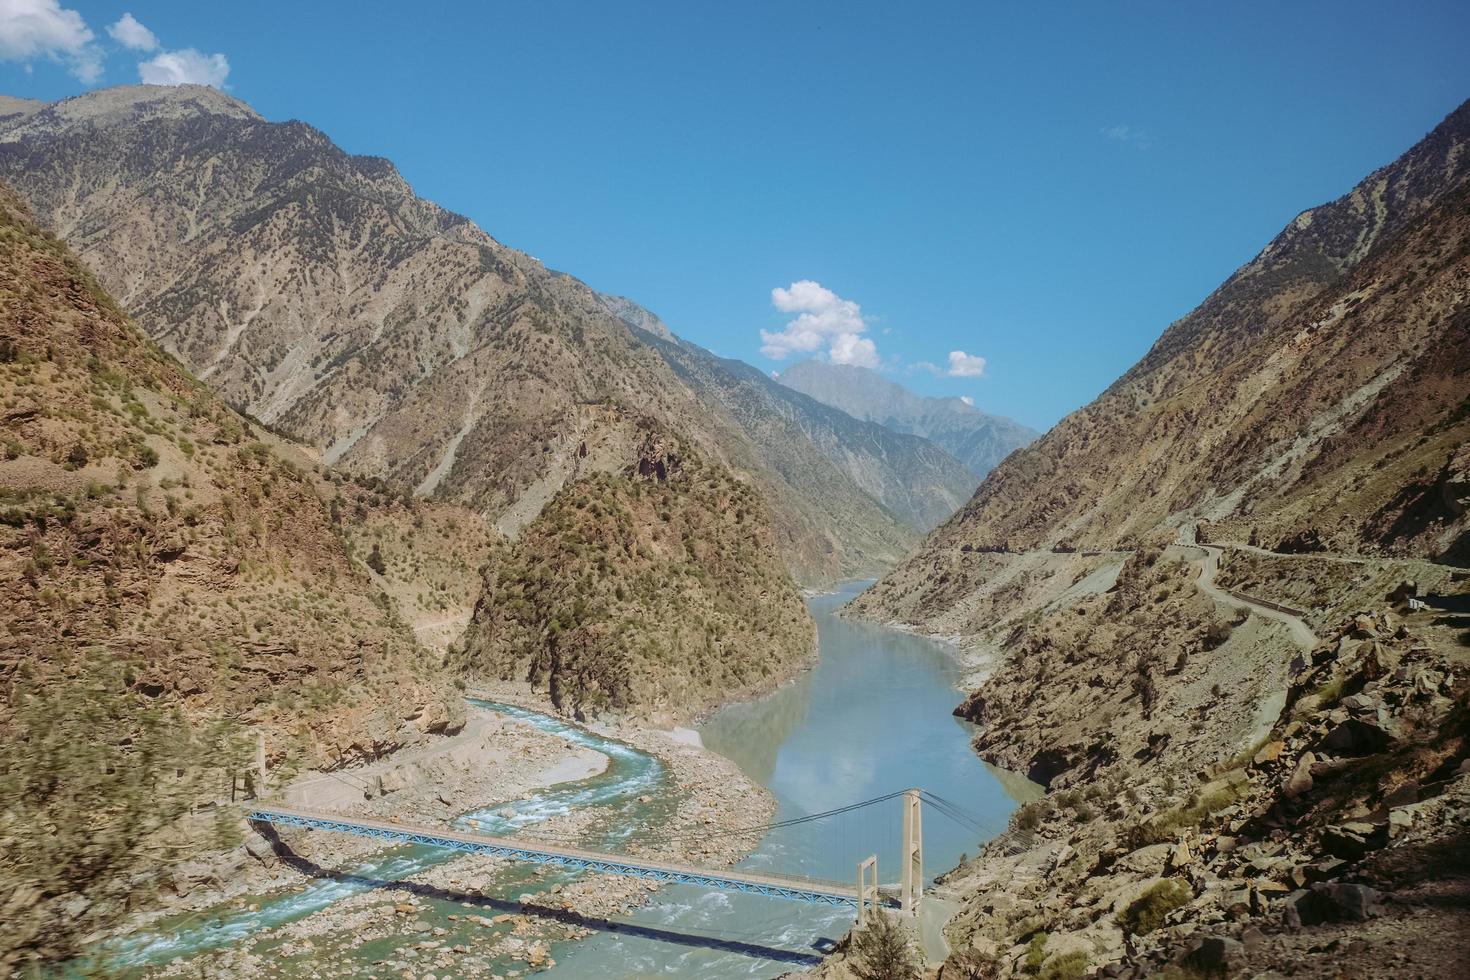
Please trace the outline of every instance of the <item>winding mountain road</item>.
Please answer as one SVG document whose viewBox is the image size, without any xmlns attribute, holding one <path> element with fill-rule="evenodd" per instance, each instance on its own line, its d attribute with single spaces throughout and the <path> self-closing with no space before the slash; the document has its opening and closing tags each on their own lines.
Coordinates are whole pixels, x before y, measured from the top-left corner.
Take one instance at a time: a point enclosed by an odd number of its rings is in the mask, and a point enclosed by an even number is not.
<svg viewBox="0 0 1470 980">
<path fill-rule="evenodd" d="M 1319 640 L 1317 636 L 1300 616 L 1247 596 L 1218 587 L 1215 583 L 1219 568 L 1219 561 L 1223 548 L 1217 545 L 1190 543 L 1175 546 L 1182 550 L 1199 552 L 1201 569 L 1196 585 L 1201 591 L 1216 601 L 1233 607 L 1246 609 L 1252 613 L 1285 625 L 1293 642 L 1304 651 L 1310 651 L 1318 645 Z"/>
</svg>

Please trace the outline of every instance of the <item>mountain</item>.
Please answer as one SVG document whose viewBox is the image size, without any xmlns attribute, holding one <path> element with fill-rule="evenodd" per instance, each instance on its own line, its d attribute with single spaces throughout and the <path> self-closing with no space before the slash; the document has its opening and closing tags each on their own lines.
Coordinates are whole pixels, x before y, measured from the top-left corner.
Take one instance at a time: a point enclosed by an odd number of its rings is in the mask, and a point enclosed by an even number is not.
<svg viewBox="0 0 1470 980">
<path fill-rule="evenodd" d="M 810 360 L 790 366 L 777 377 L 778 382 L 859 419 L 878 423 L 892 430 L 926 437 L 955 457 L 979 478 L 983 478 L 1013 451 L 1034 441 L 1040 433 L 1008 418 L 988 414 L 959 398 L 922 397 L 866 368 Z"/>
<path fill-rule="evenodd" d="M 807 661 L 814 651 L 813 625 L 777 558 L 768 517 L 758 493 L 648 418 L 611 420 L 607 429 L 622 428 L 620 450 L 627 462 L 618 473 L 601 472 L 561 489 L 519 537 L 485 564 L 485 587 L 464 643 L 463 668 L 469 675 L 488 674 L 505 679 L 527 678 L 547 691 L 558 709 L 580 718 L 606 711 L 635 712 L 666 722 L 685 721 L 724 701 L 765 693 Z"/>
<path fill-rule="evenodd" d="M 788 568 L 807 581 L 826 581 L 878 571 L 914 543 L 915 532 L 818 452 L 803 450 L 827 496 L 812 499 L 762 455 L 745 428 L 709 414 L 710 399 L 687 387 L 654 348 L 668 329 L 635 304 L 593 290 L 492 239 L 466 219 L 417 197 L 389 161 L 348 155 L 306 123 L 269 123 L 243 103 L 208 87 L 131 87 L 96 91 L 42 107 L 14 102 L 0 120 L 0 172 L 29 200 L 40 220 L 73 247 L 153 338 L 232 404 L 318 450 L 326 463 L 477 510 L 514 536 L 570 478 L 603 462 L 578 455 L 610 405 L 658 419 L 761 488 Z"/>
<path fill-rule="evenodd" d="M 917 552 L 851 605 L 848 612 L 954 638 L 977 671 L 957 714 L 979 725 L 974 747 L 988 762 L 1029 775 L 1051 791 L 1017 813 L 1004 840 L 944 879 L 963 907 L 948 929 L 957 976 L 1315 974 L 1326 962 L 1316 954 L 1340 942 L 1363 975 L 1454 975 L 1440 937 L 1466 932 L 1463 810 L 1470 799 L 1470 663 L 1465 654 L 1470 594 L 1470 293 L 1470 103 L 1465 103 L 1415 146 L 1339 199 L 1302 213 L 1092 403 L 998 465 L 962 510 L 932 533 Z"/>
<path fill-rule="evenodd" d="M 173 860 L 213 841 L 215 817 L 192 807 L 217 797 L 232 775 L 251 772 L 257 735 L 262 738 L 272 771 L 345 765 L 463 725 L 464 709 L 457 693 L 349 554 L 317 478 L 291 448 L 231 410 L 141 334 L 66 248 L 36 225 L 15 194 L 0 186 L 0 677 L 0 790 L 5 796 L 0 837 L 8 856 L 0 873 L 0 968 L 8 972 L 18 949 L 54 959 L 137 901 Z"/>
<path fill-rule="evenodd" d="M 1303 213 L 1190 314 L 1168 328 L 1145 357 L 1095 400 L 996 468 L 961 512 L 934 532 L 915 556 L 859 602 L 864 609 L 902 615 L 886 596 L 904 593 L 904 607 L 919 602 L 935 567 L 995 550 L 1130 547 L 1154 532 L 1204 523 L 1204 535 L 1286 550 L 1326 550 L 1426 557 L 1464 564 L 1470 557 L 1465 514 L 1466 462 L 1462 448 L 1470 431 L 1470 313 L 1465 302 L 1469 103 L 1456 110 L 1421 143 L 1337 200 Z"/>
<path fill-rule="evenodd" d="M 759 452 L 759 461 L 772 470 L 771 482 L 781 487 L 780 497 L 802 502 L 804 519 L 815 531 L 828 521 L 849 529 L 865 554 L 887 555 L 897 535 L 873 535 L 874 524 L 843 490 L 851 483 L 914 531 L 926 532 L 954 513 L 972 493 L 977 481 L 958 460 L 930 441 L 858 419 L 774 382 L 766 374 L 739 360 L 721 358 L 696 345 L 676 338 L 666 342 L 648 341 L 711 414 L 727 421 Z M 888 565 L 902 557 L 902 550 L 888 561 Z"/>
</svg>

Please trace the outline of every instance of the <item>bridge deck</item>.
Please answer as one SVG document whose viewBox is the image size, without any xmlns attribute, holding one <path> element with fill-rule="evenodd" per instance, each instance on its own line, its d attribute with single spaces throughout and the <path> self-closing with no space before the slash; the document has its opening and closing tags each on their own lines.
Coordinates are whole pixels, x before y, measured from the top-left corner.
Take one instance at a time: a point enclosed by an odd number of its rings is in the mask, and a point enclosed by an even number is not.
<svg viewBox="0 0 1470 980">
<path fill-rule="evenodd" d="M 635 856 L 597 852 L 524 840 L 356 818 L 274 806 L 250 808 L 247 815 L 250 820 L 285 826 L 312 828 L 347 833 L 391 842 L 414 843 L 504 858 L 673 883 L 684 883 L 824 905 L 857 908 L 858 896 L 857 886 L 825 880 L 766 872 L 725 869 L 717 870 Z M 883 904 L 896 907 L 896 900 L 883 895 Z"/>
</svg>

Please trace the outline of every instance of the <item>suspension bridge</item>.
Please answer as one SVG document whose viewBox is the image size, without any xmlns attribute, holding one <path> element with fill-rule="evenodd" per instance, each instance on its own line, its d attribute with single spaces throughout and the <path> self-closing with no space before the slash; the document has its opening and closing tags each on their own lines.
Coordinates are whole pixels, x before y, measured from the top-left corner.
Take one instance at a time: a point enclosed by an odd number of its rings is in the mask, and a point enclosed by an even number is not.
<svg viewBox="0 0 1470 980">
<path fill-rule="evenodd" d="M 681 839 L 706 839 L 717 836 L 758 838 L 772 831 L 825 820 L 898 799 L 903 812 L 898 886 L 879 884 L 876 854 L 856 862 L 852 881 L 842 882 L 765 870 L 703 867 L 637 855 L 589 850 L 575 845 L 575 838 L 549 839 L 499 836 L 345 816 L 296 808 L 256 805 L 246 813 L 251 821 L 270 825 L 344 833 L 399 844 L 414 844 L 522 862 L 638 878 L 663 883 L 684 884 L 828 906 L 853 908 L 860 926 L 877 908 L 896 908 L 909 915 L 919 914 L 923 885 L 922 804 L 978 833 L 989 835 L 983 823 L 954 803 L 922 790 L 911 788 L 827 811 L 748 828 L 649 838 L 645 843 L 666 843 Z M 994 836 L 989 846 L 1007 853 L 1030 845 L 1024 834 L 1011 831 Z"/>
</svg>

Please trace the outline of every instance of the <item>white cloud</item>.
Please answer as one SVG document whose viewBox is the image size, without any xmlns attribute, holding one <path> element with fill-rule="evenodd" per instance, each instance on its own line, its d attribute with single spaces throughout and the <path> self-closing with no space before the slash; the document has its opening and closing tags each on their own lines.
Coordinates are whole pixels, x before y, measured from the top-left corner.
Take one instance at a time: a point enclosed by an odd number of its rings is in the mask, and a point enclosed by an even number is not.
<svg viewBox="0 0 1470 980">
<path fill-rule="evenodd" d="M 194 49 L 190 48 L 174 51 L 164 51 L 138 65 L 140 79 L 144 84 L 167 85 L 200 84 L 222 88 L 230 69 L 227 58 L 221 53 L 205 55 Z"/>
<path fill-rule="evenodd" d="M 825 349 L 831 362 L 876 368 L 879 363 L 875 342 L 860 335 L 868 329 L 858 303 L 842 298 L 813 280 L 799 280 L 787 288 L 772 289 L 772 303 L 778 311 L 798 314 L 780 331 L 761 330 L 762 354 L 778 361 L 797 353 L 818 353 Z"/>
<path fill-rule="evenodd" d="M 125 12 L 121 18 L 107 28 L 107 32 L 113 39 L 127 48 L 143 52 L 153 51 L 160 45 L 155 35 L 129 12 Z"/>
<path fill-rule="evenodd" d="M 845 364 L 875 369 L 880 365 L 875 343 L 871 339 L 850 333 L 844 333 L 834 338 L 829 349 L 829 357 L 832 363 Z"/>
<path fill-rule="evenodd" d="M 974 407 L 975 402 L 973 397 L 967 395 L 959 396 L 961 401 L 968 406 Z"/>
<path fill-rule="evenodd" d="M 972 355 L 957 350 L 949 353 L 947 375 L 951 377 L 970 377 L 977 378 L 983 376 L 986 368 L 987 362 L 984 357 Z"/>
<path fill-rule="evenodd" d="M 1148 133 L 1135 127 L 1124 125 L 1115 125 L 1102 128 L 1100 132 L 1107 139 L 1132 145 L 1141 150 L 1148 150 L 1153 144 L 1153 139 Z"/>
<path fill-rule="evenodd" d="M 58 0 L 0 0 L 0 59 L 25 63 L 44 58 L 64 64 L 73 75 L 84 83 L 93 83 L 101 76 L 102 64 L 101 51 L 94 42 L 95 37 L 80 13 L 61 7 Z"/>
</svg>

